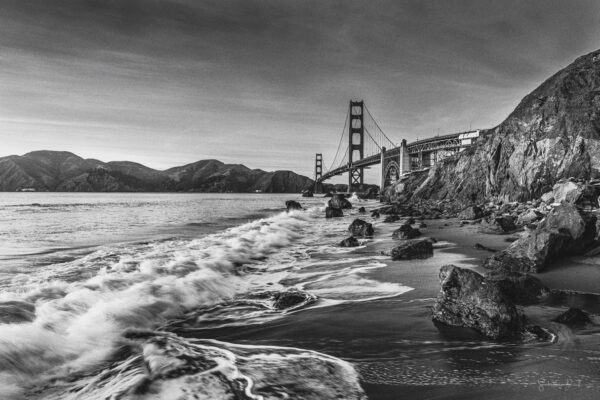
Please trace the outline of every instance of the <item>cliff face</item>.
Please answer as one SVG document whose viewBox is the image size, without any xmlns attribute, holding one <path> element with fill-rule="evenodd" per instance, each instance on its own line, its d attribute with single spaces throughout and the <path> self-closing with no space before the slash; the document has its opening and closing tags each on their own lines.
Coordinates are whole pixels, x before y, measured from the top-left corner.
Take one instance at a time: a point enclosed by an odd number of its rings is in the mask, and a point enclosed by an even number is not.
<svg viewBox="0 0 600 400">
<path fill-rule="evenodd" d="M 298 192 L 312 186 L 313 182 L 308 178 L 289 171 L 266 172 L 258 169 L 253 170 L 241 165 L 229 165 L 216 160 L 205 160 L 164 171 L 158 171 L 140 164 L 124 161 L 104 163 L 98 160 L 84 159 L 70 152 L 36 151 L 20 156 L 11 156 L 0 158 L 0 191 L 15 191 L 25 188 L 33 188 L 39 191 L 114 192 L 146 191 L 221 192 L 253 192 L 257 190 L 265 192 Z"/>
<path fill-rule="evenodd" d="M 485 132 L 478 145 L 451 159 L 447 159 L 432 168 L 426 178 L 410 189 L 417 198 L 427 198 L 440 199 L 449 198 L 467 202 L 495 198 L 507 200 L 526 200 L 537 197 L 549 190 L 558 179 L 572 177 L 587 179 L 600 177 L 600 50 L 579 58 L 571 64 L 551 77 L 523 99 L 512 113 L 499 126 Z M 388 198 L 397 191 L 398 187 L 387 190 Z"/>
</svg>

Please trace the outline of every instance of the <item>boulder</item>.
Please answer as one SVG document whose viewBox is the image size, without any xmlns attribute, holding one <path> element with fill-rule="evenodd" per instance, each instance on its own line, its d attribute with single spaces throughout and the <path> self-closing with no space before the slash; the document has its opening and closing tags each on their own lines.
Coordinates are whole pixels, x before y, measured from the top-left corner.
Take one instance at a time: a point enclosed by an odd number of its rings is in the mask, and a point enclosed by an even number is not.
<svg viewBox="0 0 600 400">
<path fill-rule="evenodd" d="M 326 218 L 344 217 L 342 210 L 337 208 L 326 207 Z"/>
<path fill-rule="evenodd" d="M 540 198 L 541 201 L 547 204 L 550 204 L 554 202 L 554 196 L 553 191 L 549 191 L 551 192 L 544 193 Z"/>
<path fill-rule="evenodd" d="M 483 267 L 491 269 L 505 271 L 530 272 L 539 272 L 551 261 L 558 257 L 573 254 L 580 254 L 595 243 L 597 231 L 595 216 L 578 210 L 573 204 L 563 203 L 551 211 L 538 225 L 535 229 L 528 231 L 504 250 L 485 260 Z"/>
<path fill-rule="evenodd" d="M 565 201 L 574 204 L 578 201 L 583 194 L 584 190 L 584 186 L 571 181 L 564 181 L 562 182 L 558 182 L 553 186 L 552 195 L 554 202 L 559 203 Z"/>
<path fill-rule="evenodd" d="M 399 228 L 392 233 L 392 238 L 394 239 L 401 240 L 412 239 L 417 237 L 421 235 L 421 232 L 417 229 L 413 228 L 410 224 L 404 224 Z"/>
<path fill-rule="evenodd" d="M 568 310 L 554 319 L 552 321 L 567 325 L 582 326 L 592 323 L 588 313 L 580 309 L 576 308 L 569 308 Z"/>
<path fill-rule="evenodd" d="M 502 234 L 511 233 L 518 229 L 515 224 L 516 218 L 513 216 L 496 216 L 498 217 L 493 217 L 486 221 L 482 222 L 481 226 L 480 231 L 484 233 L 498 234 Z"/>
<path fill-rule="evenodd" d="M 485 278 L 498 286 L 508 300 L 516 304 L 526 305 L 535 304 L 550 295 L 550 289 L 543 284 L 538 278 L 528 274 L 516 272 L 493 272 L 486 273 Z"/>
<path fill-rule="evenodd" d="M 359 213 L 366 213 L 366 211 L 365 207 L 360 207 L 358 210 Z"/>
<path fill-rule="evenodd" d="M 485 246 L 479 243 L 475 243 L 473 247 L 478 250 L 482 250 L 490 252 L 496 252 L 496 250 Z"/>
<path fill-rule="evenodd" d="M 483 210 L 479 207 L 475 205 L 471 205 L 462 210 L 458 215 L 458 218 L 464 220 L 472 220 L 479 219 L 483 217 Z"/>
<path fill-rule="evenodd" d="M 441 289 L 432 310 L 432 319 L 448 325 L 472 328 L 493 339 L 499 339 L 516 336 L 521 333 L 526 319 L 510 300 L 506 298 L 500 287 L 479 274 L 469 269 L 464 269 L 451 265 L 441 267 L 440 276 Z"/>
<path fill-rule="evenodd" d="M 372 210 L 371 217 L 374 218 L 378 218 L 380 217 L 380 213 L 376 210 L 374 210 L 373 212 Z"/>
<path fill-rule="evenodd" d="M 433 250 L 432 241 L 425 239 L 416 239 L 404 241 L 398 245 L 393 248 L 390 253 L 392 260 L 399 260 L 422 259 L 428 258 L 433 256 Z"/>
<path fill-rule="evenodd" d="M 313 192 L 309 190 L 302 192 L 302 197 L 313 197 Z"/>
<path fill-rule="evenodd" d="M 341 241 L 339 245 L 342 247 L 355 247 L 359 246 L 359 242 L 358 241 L 354 236 L 351 236 Z"/>
<path fill-rule="evenodd" d="M 352 204 L 347 200 L 343 194 L 334 194 L 330 200 L 328 202 L 328 206 L 332 208 L 344 209 L 348 209 L 352 208 Z"/>
<path fill-rule="evenodd" d="M 544 217 L 544 215 L 538 211 L 531 209 L 529 209 L 529 210 L 519 215 L 517 219 L 517 224 L 520 225 L 528 225 L 540 220 Z"/>
<path fill-rule="evenodd" d="M 303 209 L 301 205 L 297 202 L 293 200 L 289 200 L 285 202 L 286 208 L 288 212 L 292 210 L 301 210 Z"/>
<path fill-rule="evenodd" d="M 365 221 L 360 219 L 355 219 L 349 226 L 348 230 L 353 236 L 358 237 L 372 237 L 374 232 L 373 226 Z"/>
</svg>

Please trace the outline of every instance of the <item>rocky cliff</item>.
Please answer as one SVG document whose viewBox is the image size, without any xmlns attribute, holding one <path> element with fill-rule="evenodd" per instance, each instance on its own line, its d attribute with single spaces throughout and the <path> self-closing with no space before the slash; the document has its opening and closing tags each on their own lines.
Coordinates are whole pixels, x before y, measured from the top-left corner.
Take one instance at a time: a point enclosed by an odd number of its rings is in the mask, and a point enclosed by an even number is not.
<svg viewBox="0 0 600 400">
<path fill-rule="evenodd" d="M 402 190 L 407 191 L 417 198 L 450 199 L 468 202 L 493 198 L 505 200 L 529 200 L 549 191 L 558 179 L 571 177 L 587 179 L 600 177 L 600 49 L 577 59 L 571 64 L 551 77 L 523 99 L 512 113 L 498 126 L 485 132 L 477 145 L 452 158 L 447 159 L 430 169 L 429 173 L 421 179 L 412 179 L 411 184 L 402 183 L 388 189 L 386 193 L 387 200 L 394 200 Z"/>
<path fill-rule="evenodd" d="M 0 158 L 0 191 L 16 191 L 26 188 L 33 188 L 39 191 L 66 191 L 89 192 L 135 191 L 224 192 L 251 192 L 255 191 L 289 193 L 298 192 L 313 186 L 313 180 L 289 171 L 266 172 L 258 169 L 253 170 L 241 165 L 225 164 L 216 160 L 204 160 L 163 171 L 155 170 L 140 164 L 126 161 L 107 162 L 91 159 L 84 159 L 70 152 L 36 151 L 20 156 L 11 156 Z"/>
</svg>

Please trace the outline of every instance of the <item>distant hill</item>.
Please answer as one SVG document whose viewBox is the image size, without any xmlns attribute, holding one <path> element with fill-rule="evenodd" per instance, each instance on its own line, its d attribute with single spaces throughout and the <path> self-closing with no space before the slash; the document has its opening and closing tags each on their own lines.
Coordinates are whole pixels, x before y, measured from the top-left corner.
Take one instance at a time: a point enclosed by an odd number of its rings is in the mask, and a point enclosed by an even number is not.
<svg viewBox="0 0 600 400">
<path fill-rule="evenodd" d="M 241 164 L 225 164 L 217 160 L 204 160 L 163 171 L 156 170 L 137 163 L 126 161 L 103 162 L 95 159 L 84 159 L 70 152 L 48 151 L 34 151 L 21 156 L 12 155 L 0 158 L 0 191 L 17 191 L 27 188 L 32 188 L 39 191 L 110 192 L 138 192 L 143 191 L 172 192 L 253 192 L 258 191 L 272 193 L 295 193 L 312 187 L 313 180 L 290 171 L 265 172 L 259 169 L 252 170 Z"/>
</svg>

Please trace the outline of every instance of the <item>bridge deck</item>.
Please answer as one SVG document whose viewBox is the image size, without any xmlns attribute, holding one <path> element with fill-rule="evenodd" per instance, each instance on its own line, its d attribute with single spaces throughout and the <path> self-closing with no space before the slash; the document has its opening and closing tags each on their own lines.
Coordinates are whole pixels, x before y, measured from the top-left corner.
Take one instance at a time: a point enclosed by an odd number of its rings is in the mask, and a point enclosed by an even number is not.
<svg viewBox="0 0 600 400">
<path fill-rule="evenodd" d="M 477 130 L 467 131 L 432 137 L 415 141 L 407 144 L 407 150 L 410 156 L 414 156 L 420 152 L 433 151 L 447 149 L 459 149 L 462 145 L 459 138 L 461 134 L 467 134 L 479 131 Z M 353 163 L 353 168 L 362 168 L 381 163 L 381 153 L 367 157 Z M 322 182 L 334 176 L 340 175 L 349 171 L 351 167 L 347 164 L 326 172 L 317 182 Z M 386 151 L 386 155 L 393 157 L 399 155 L 401 147 L 395 147 Z"/>
</svg>

